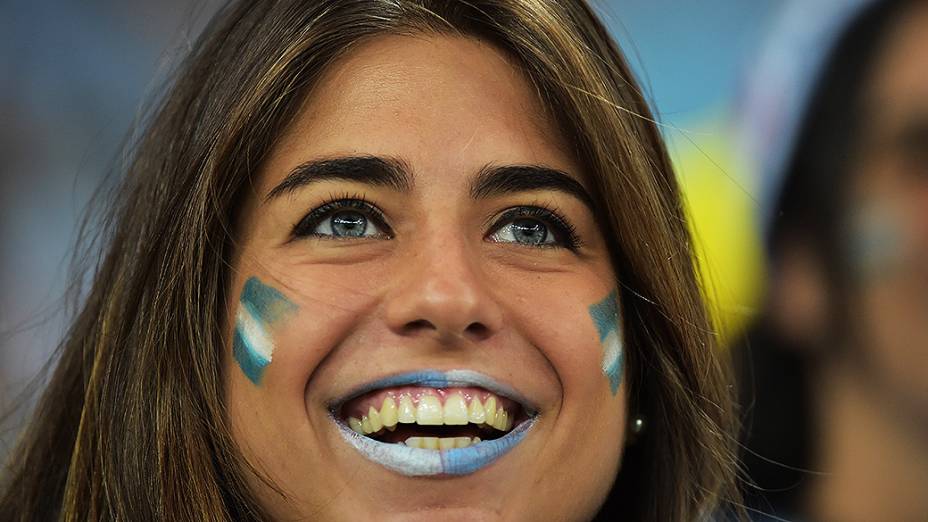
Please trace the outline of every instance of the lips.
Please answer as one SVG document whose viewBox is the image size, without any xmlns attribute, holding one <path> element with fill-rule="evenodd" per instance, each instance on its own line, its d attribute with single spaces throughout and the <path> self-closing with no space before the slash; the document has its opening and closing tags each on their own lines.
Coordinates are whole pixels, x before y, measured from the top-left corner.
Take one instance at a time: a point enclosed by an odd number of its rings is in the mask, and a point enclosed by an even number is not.
<svg viewBox="0 0 928 522">
<path fill-rule="evenodd" d="M 487 466 L 505 454 L 521 441 L 534 424 L 537 414 L 533 405 L 513 390 L 480 373 L 467 370 L 454 370 L 443 372 L 428 370 L 394 376 L 364 385 L 330 407 L 330 415 L 345 440 L 369 460 L 406 476 L 459 475 L 472 473 Z"/>
</svg>

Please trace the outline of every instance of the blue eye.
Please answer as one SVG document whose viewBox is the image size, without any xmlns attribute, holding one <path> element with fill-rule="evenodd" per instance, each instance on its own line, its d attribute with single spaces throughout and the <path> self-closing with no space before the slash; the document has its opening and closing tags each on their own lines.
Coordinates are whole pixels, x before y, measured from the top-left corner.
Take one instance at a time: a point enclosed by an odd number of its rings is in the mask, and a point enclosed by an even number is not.
<svg viewBox="0 0 928 522">
<path fill-rule="evenodd" d="M 363 214 L 353 211 L 340 211 L 332 214 L 317 224 L 311 234 L 318 236 L 347 237 L 367 237 L 380 235 L 379 231 L 373 224 L 369 224 L 368 220 Z M 369 228 L 371 233 L 368 234 Z"/>
<path fill-rule="evenodd" d="M 491 237 L 494 241 L 501 242 L 511 242 L 534 246 L 546 244 L 551 244 L 556 242 L 554 236 L 548 232 L 547 226 L 543 223 L 539 221 L 530 219 L 520 218 L 509 223 L 498 229 Z"/>
<path fill-rule="evenodd" d="M 575 251 L 581 244 L 573 226 L 567 221 L 551 210 L 539 207 L 518 207 L 505 211 L 497 222 L 498 224 L 488 236 L 489 240 L 502 243 L 511 243 L 535 247 L 544 247 L 567 248 Z"/>
<path fill-rule="evenodd" d="M 296 238 L 310 236 L 322 238 L 348 239 L 355 238 L 371 238 L 388 239 L 392 237 L 392 233 L 386 224 L 382 213 L 373 205 L 361 199 L 338 199 L 324 204 L 311 211 L 295 226 L 293 234 Z"/>
</svg>

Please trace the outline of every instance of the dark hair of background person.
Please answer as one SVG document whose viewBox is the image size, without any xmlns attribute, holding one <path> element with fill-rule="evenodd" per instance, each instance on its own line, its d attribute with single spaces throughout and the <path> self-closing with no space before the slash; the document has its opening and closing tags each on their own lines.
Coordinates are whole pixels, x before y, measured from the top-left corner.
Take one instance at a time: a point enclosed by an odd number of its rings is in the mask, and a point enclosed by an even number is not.
<svg viewBox="0 0 928 522">
<path fill-rule="evenodd" d="M 745 500 L 751 508 L 780 515 L 801 513 L 806 490 L 814 472 L 816 429 L 812 416 L 811 379 L 815 378 L 817 366 L 828 362 L 840 350 L 853 357 L 863 357 L 846 338 L 848 314 L 846 296 L 849 274 L 846 234 L 844 224 L 846 192 L 852 164 L 865 121 L 864 90 L 893 22 L 905 11 L 908 0 L 877 2 L 859 12 L 841 35 L 822 68 L 804 115 L 787 168 L 767 239 L 768 256 L 774 269 L 785 245 L 800 242 L 813 250 L 825 268 L 828 347 L 801 347 L 777 333 L 766 309 L 746 336 L 743 345 L 734 350 L 739 375 L 744 447 L 741 460 L 750 479 L 745 487 Z"/>
<path fill-rule="evenodd" d="M 204 32 L 135 148 L 103 233 L 108 245 L 83 306 L 58 353 L 57 369 L 8 467 L 0 495 L 0 519 L 259 520 L 267 517 L 245 484 L 251 472 L 231 437 L 224 402 L 222 373 L 224 305 L 235 238 L 236 205 L 253 185 L 251 178 L 326 67 L 363 40 L 381 34 L 462 34 L 491 42 L 508 53 L 529 78 L 589 177 L 621 287 L 628 371 L 629 410 L 647 417 L 649 432 L 630 448 L 602 515 L 621 513 L 630 520 L 692 521 L 724 502 L 739 503 L 734 481 L 736 420 L 724 365 L 717 354 L 693 266 L 691 246 L 677 184 L 657 127 L 621 53 L 585 2 L 491 0 L 372 0 L 319 2 L 236 2 L 223 9 Z"/>
</svg>

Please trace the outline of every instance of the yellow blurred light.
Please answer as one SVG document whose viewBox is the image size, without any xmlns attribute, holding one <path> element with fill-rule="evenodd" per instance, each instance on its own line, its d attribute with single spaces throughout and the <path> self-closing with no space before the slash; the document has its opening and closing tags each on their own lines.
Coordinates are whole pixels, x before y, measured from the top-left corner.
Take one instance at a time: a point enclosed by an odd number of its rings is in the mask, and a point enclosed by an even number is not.
<svg viewBox="0 0 928 522">
<path fill-rule="evenodd" d="M 762 243 L 757 226 L 757 205 L 755 186 L 742 160 L 738 157 L 730 137 L 718 117 L 687 126 L 698 131 L 671 130 L 668 134 L 671 154 L 684 195 L 702 283 L 719 336 L 720 346 L 726 346 L 746 327 L 757 311 L 762 298 L 764 278 Z"/>
</svg>

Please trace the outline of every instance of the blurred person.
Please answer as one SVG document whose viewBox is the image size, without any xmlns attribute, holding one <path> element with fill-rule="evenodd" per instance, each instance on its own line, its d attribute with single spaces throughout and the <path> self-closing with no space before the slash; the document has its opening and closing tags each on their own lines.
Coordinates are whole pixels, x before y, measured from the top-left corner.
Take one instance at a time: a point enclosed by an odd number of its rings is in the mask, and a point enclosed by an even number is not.
<svg viewBox="0 0 928 522">
<path fill-rule="evenodd" d="M 745 462 L 757 488 L 747 491 L 753 508 L 792 520 L 839 521 L 928 521 L 928 1 L 914 1 L 797 3 L 783 33 L 774 38 L 754 82 L 746 107 L 745 129 L 767 182 L 765 219 L 770 268 L 769 290 L 764 313 L 741 353 L 744 362 L 743 403 L 747 413 Z"/>
<path fill-rule="evenodd" d="M 680 195 L 660 134 L 618 48 L 587 3 L 543 1 L 337 0 L 325 2 L 235 2 L 224 8 L 201 37 L 137 146 L 106 229 L 109 242 L 85 304 L 64 342 L 48 388 L 2 479 L 0 520 L 576 520 L 605 519 L 687 521 L 705 518 L 724 502 L 738 502 L 733 486 L 733 411 L 722 361 L 714 347 L 695 273 Z"/>
</svg>

